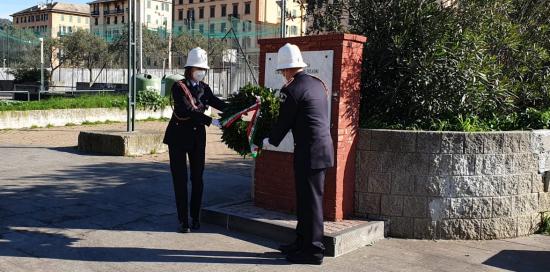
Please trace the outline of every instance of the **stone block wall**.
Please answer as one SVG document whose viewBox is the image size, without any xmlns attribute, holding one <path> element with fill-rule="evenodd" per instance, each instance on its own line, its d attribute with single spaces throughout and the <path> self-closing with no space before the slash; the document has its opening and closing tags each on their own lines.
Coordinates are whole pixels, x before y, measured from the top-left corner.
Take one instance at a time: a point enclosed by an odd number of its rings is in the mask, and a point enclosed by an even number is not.
<svg viewBox="0 0 550 272">
<path fill-rule="evenodd" d="M 491 239 L 521 236 L 534 233 L 541 218 L 541 212 L 550 210 L 550 194 L 544 180 L 545 164 L 540 161 L 550 149 L 543 144 L 547 139 L 550 144 L 550 136 L 528 132 L 506 132 L 484 133 L 392 131 L 388 130 L 361 130 L 358 139 L 355 194 L 355 215 L 388 221 L 388 235 L 396 237 L 427 239 Z"/>
</svg>

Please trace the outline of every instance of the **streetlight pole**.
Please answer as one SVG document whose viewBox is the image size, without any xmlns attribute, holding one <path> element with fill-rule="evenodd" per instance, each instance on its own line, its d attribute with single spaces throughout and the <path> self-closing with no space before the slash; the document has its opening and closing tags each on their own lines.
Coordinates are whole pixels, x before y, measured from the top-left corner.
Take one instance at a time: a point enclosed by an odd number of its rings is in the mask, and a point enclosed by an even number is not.
<svg viewBox="0 0 550 272">
<path fill-rule="evenodd" d="M 281 37 L 284 38 L 286 37 L 286 0 L 281 0 Z"/>
<path fill-rule="evenodd" d="M 40 99 L 40 93 L 43 92 L 44 92 L 44 40 L 41 36 L 41 38 L 39 38 L 40 42 L 40 55 L 41 71 L 41 75 L 40 90 L 38 95 L 38 99 Z"/>
</svg>

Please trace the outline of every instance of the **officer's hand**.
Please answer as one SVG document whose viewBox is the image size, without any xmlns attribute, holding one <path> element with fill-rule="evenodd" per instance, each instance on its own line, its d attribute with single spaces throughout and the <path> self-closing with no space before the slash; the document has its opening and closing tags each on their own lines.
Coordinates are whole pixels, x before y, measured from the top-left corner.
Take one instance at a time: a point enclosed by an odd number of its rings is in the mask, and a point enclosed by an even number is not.
<svg viewBox="0 0 550 272">
<path fill-rule="evenodd" d="M 269 138 L 265 138 L 264 137 L 262 146 L 264 149 L 268 146 L 272 146 L 271 145 L 269 142 Z"/>
<path fill-rule="evenodd" d="M 211 124 L 214 126 L 219 127 L 217 128 L 222 128 L 222 125 L 219 119 L 213 119 Z"/>
</svg>

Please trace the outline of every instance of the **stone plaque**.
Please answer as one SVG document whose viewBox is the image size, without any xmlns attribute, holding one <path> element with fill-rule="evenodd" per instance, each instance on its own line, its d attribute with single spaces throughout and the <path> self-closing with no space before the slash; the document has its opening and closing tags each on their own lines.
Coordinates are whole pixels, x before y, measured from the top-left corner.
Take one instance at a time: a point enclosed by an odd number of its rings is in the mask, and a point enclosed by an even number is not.
<svg viewBox="0 0 550 272">
<path fill-rule="evenodd" d="M 333 62 L 334 54 L 333 50 L 326 50 L 324 51 L 306 51 L 302 52 L 303 57 L 308 66 L 304 69 L 307 73 L 318 77 L 324 81 L 328 88 L 329 94 L 328 98 L 329 117 L 331 108 L 330 98 L 332 95 L 333 67 Z M 276 71 L 277 63 L 277 53 L 266 53 L 265 78 L 265 87 L 274 89 L 275 90 L 280 90 L 284 84 L 283 78 L 280 72 Z M 278 147 L 271 147 L 265 148 L 268 150 L 283 152 L 293 153 L 294 149 L 294 142 L 290 131 Z"/>
</svg>

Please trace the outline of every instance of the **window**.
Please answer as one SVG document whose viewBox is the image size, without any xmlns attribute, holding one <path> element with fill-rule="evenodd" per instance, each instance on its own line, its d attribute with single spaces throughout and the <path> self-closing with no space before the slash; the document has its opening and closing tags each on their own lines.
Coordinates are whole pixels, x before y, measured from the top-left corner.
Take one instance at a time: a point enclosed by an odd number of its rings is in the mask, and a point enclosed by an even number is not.
<svg viewBox="0 0 550 272">
<path fill-rule="evenodd" d="M 69 22 L 72 22 L 73 21 L 73 17 L 71 14 L 69 17 Z"/>
<path fill-rule="evenodd" d="M 200 8 L 199 9 L 199 19 L 203 19 L 204 17 L 204 8 L 202 7 Z"/>
<path fill-rule="evenodd" d="M 187 18 L 190 19 L 194 19 L 194 9 L 188 9 L 187 14 Z"/>
<path fill-rule="evenodd" d="M 68 32 L 71 33 L 72 33 L 72 28 L 70 25 L 68 28 Z"/>
<path fill-rule="evenodd" d="M 107 17 L 107 22 L 105 23 L 110 24 L 110 17 Z"/>
<path fill-rule="evenodd" d="M 85 23 L 88 24 L 89 24 L 89 18 L 85 18 Z"/>
<path fill-rule="evenodd" d="M 221 8 L 221 16 L 223 17 L 227 16 L 227 12 L 226 11 L 227 7 L 226 5 L 222 5 Z"/>
<path fill-rule="evenodd" d="M 235 15 L 235 18 L 238 14 L 238 3 L 234 3 L 236 4 L 233 4 L 233 11 L 232 13 L 234 17 Z"/>
<path fill-rule="evenodd" d="M 252 3 L 248 2 L 246 3 L 245 4 L 245 14 L 250 14 L 251 12 L 251 4 Z"/>
<path fill-rule="evenodd" d="M 125 18 L 123 15 L 121 18 L 121 23 L 124 24 L 125 22 Z"/>
<path fill-rule="evenodd" d="M 151 15 L 147 15 L 147 23 L 150 24 L 151 22 Z"/>
<path fill-rule="evenodd" d="M 297 26 L 292 26 L 291 29 L 291 35 L 296 36 L 298 35 L 298 30 Z"/>
<path fill-rule="evenodd" d="M 183 3 L 183 0 L 179 0 L 178 3 L 180 5 L 184 4 Z"/>
<path fill-rule="evenodd" d="M 61 21 L 64 21 L 65 17 L 64 19 L 64 15 L 61 15 Z"/>
<path fill-rule="evenodd" d="M 81 17 L 77 17 L 77 22 L 80 23 L 81 23 Z"/>
<path fill-rule="evenodd" d="M 214 33 L 215 31 L 215 24 L 210 24 L 209 28 L 209 32 L 211 33 Z"/>
<path fill-rule="evenodd" d="M 151 7 L 151 0 L 148 0 L 147 3 L 147 8 L 150 9 Z"/>
<path fill-rule="evenodd" d="M 222 23 L 221 24 L 221 29 L 220 27 L 221 32 L 225 32 L 227 30 L 226 27 L 226 23 L 224 22 Z"/>
<path fill-rule="evenodd" d="M 118 16 L 115 16 L 114 19 L 114 24 L 118 24 Z"/>
<path fill-rule="evenodd" d="M 181 10 L 178 10 L 178 20 L 181 20 L 179 21 L 183 20 L 183 10 L 179 9 Z"/>
<path fill-rule="evenodd" d="M 194 1 L 193 0 L 189 0 L 189 4 L 193 4 Z"/>
<path fill-rule="evenodd" d="M 204 26 L 205 25 L 201 24 L 199 26 L 199 31 L 200 33 L 204 33 Z"/>
<path fill-rule="evenodd" d="M 94 25 L 98 25 L 98 19 L 96 16 L 95 20 Z"/>
<path fill-rule="evenodd" d="M 215 18 L 215 6 L 210 6 L 210 18 Z"/>
<path fill-rule="evenodd" d="M 48 20 L 48 14 L 45 14 L 45 19 Z"/>
<path fill-rule="evenodd" d="M 16 17 L 16 24 L 20 23 L 19 22 L 19 17 Z"/>
</svg>

